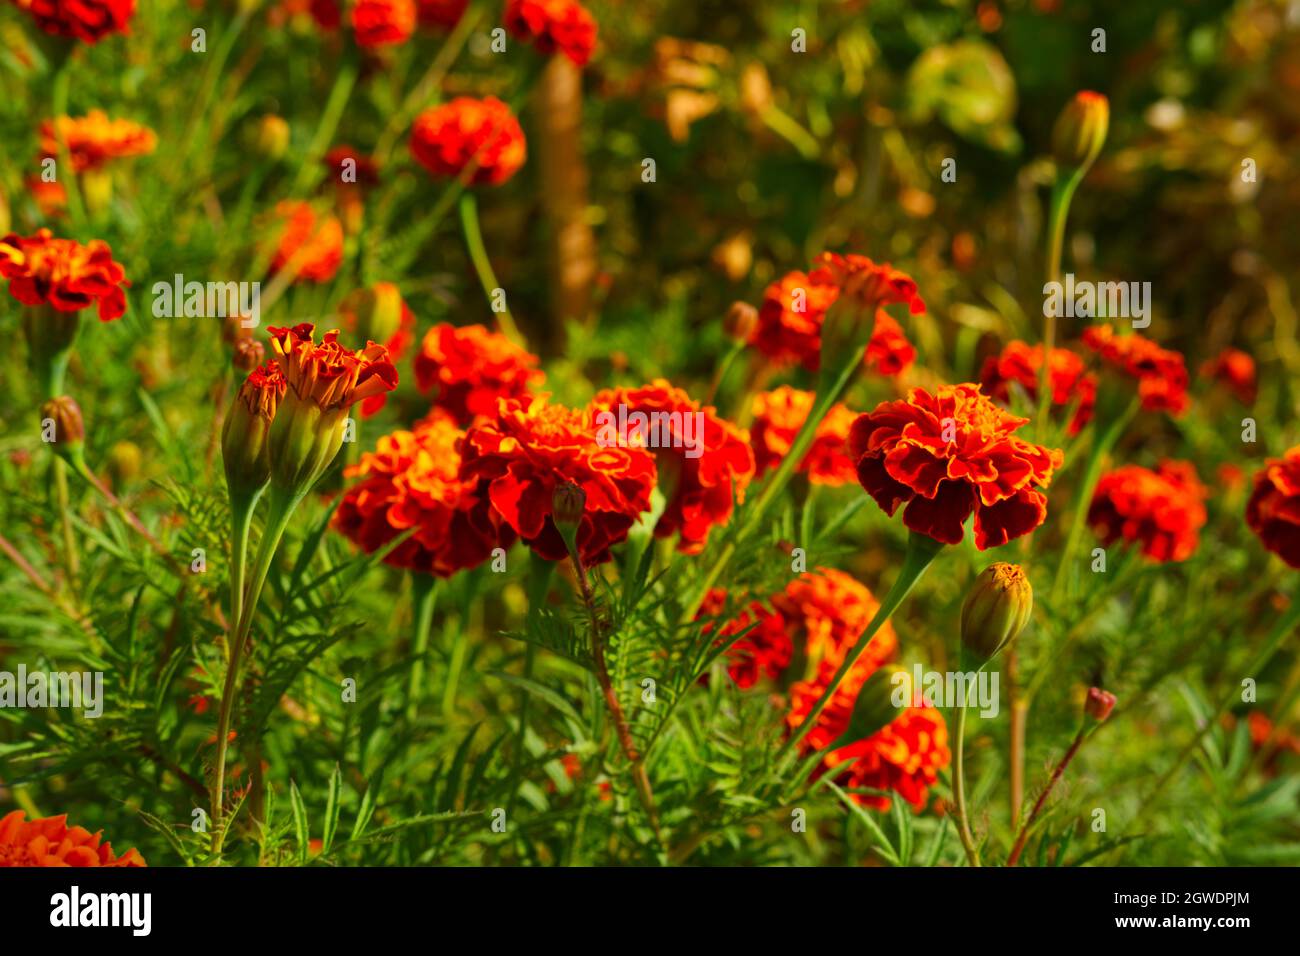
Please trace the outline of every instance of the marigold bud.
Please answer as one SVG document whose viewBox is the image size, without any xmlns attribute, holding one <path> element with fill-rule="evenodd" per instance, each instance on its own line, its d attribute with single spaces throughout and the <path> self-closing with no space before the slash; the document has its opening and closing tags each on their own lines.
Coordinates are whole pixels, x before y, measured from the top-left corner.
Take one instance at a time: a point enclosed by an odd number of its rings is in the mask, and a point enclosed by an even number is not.
<svg viewBox="0 0 1300 956">
<path fill-rule="evenodd" d="M 964 603 L 961 618 L 962 667 L 971 666 L 981 667 L 1019 634 L 1029 620 L 1033 602 L 1032 588 L 1022 568 L 1010 563 L 995 563 L 984 570 L 977 578 Z"/>
<path fill-rule="evenodd" d="M 552 498 L 552 516 L 556 525 L 562 529 L 566 527 L 576 529 L 585 513 L 586 495 L 580 486 L 572 482 L 562 482 L 555 487 Z"/>
<path fill-rule="evenodd" d="M 1097 722 L 1101 722 L 1107 719 L 1117 702 L 1116 695 L 1096 687 L 1090 687 L 1085 703 L 1085 713 L 1087 717 Z"/>
<path fill-rule="evenodd" d="M 68 395 L 50 399 L 43 403 L 40 409 L 43 438 L 50 439 L 53 450 L 63 458 L 71 460 L 80 455 L 84 445 L 85 430 L 83 417 L 77 402 Z M 52 424 L 52 433 L 48 430 Z"/>
<path fill-rule="evenodd" d="M 269 434 L 287 385 L 277 365 L 269 363 L 252 372 L 242 385 L 226 417 L 222 435 L 222 453 L 228 489 L 232 501 L 241 502 L 259 493 L 266 485 L 270 477 Z"/>
<path fill-rule="evenodd" d="M 233 367 L 240 371 L 251 372 L 263 363 L 265 356 L 265 348 L 260 342 L 251 338 L 244 338 L 235 340 L 233 351 Z"/>
<path fill-rule="evenodd" d="M 724 328 L 729 337 L 735 341 L 745 343 L 751 339 L 757 327 L 759 319 L 758 309 L 748 303 L 741 301 L 736 301 L 730 307 L 724 319 Z"/>
<path fill-rule="evenodd" d="M 277 115 L 269 114 L 262 117 L 258 123 L 253 138 L 253 147 L 258 155 L 271 160 L 278 160 L 286 154 L 290 140 L 290 127 L 286 120 Z"/>
<path fill-rule="evenodd" d="M 1103 148 L 1107 136 L 1109 116 L 1109 106 L 1107 98 L 1103 95 L 1092 91 L 1080 91 L 1066 106 L 1057 119 L 1052 136 L 1052 151 L 1057 163 L 1063 168 L 1076 169 L 1086 169 L 1091 166 Z"/>
<path fill-rule="evenodd" d="M 835 743 L 840 746 L 859 741 L 871 736 L 898 718 L 908 706 L 912 706 L 914 693 L 910 674 L 907 670 L 896 665 L 885 665 L 873 672 L 860 689 L 846 730 Z"/>
</svg>

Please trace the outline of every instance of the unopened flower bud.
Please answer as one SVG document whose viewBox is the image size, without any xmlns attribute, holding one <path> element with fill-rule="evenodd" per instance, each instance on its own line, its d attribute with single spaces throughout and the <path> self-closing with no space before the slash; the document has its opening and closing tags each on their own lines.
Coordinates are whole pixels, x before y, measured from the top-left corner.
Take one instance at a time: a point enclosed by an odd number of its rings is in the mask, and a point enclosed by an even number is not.
<svg viewBox="0 0 1300 956">
<path fill-rule="evenodd" d="M 81 454 L 84 444 L 85 431 L 82 413 L 76 401 L 68 395 L 50 399 L 43 403 L 40 409 L 42 428 L 42 437 L 50 443 L 54 451 L 62 457 L 71 461 Z"/>
<path fill-rule="evenodd" d="M 724 320 L 724 328 L 729 337 L 735 341 L 745 343 L 751 339 L 757 327 L 759 318 L 758 310 L 747 302 L 737 301 L 730 306 Z"/>
<path fill-rule="evenodd" d="M 233 351 L 233 365 L 235 369 L 246 372 L 251 372 L 263 363 L 265 356 L 265 347 L 258 341 L 251 338 L 244 338 L 235 340 Z"/>
<path fill-rule="evenodd" d="M 142 452 L 138 445 L 129 441 L 119 441 L 109 449 L 106 466 L 113 486 L 119 489 L 139 475 L 142 463 Z"/>
<path fill-rule="evenodd" d="M 1096 687 L 1090 687 L 1085 703 L 1085 715 L 1093 721 L 1101 722 L 1107 720 L 1117 701 L 1116 695 Z"/>
<path fill-rule="evenodd" d="M 1103 148 L 1107 136 L 1109 116 L 1109 106 L 1107 98 L 1103 95 L 1092 91 L 1080 91 L 1066 106 L 1057 119 L 1052 136 L 1052 149 L 1055 160 L 1063 169 L 1085 169 L 1091 166 Z"/>
<path fill-rule="evenodd" d="M 269 434 L 286 387 L 283 376 L 274 362 L 252 372 L 242 385 L 226 417 L 222 435 L 222 451 L 228 489 L 232 501 L 243 502 L 262 491 L 270 478 Z"/>
<path fill-rule="evenodd" d="M 910 672 L 896 665 L 887 665 L 876 669 L 863 684 L 856 698 L 848 726 L 835 744 L 842 746 L 868 738 L 901 716 L 904 710 L 912 705 L 914 695 Z"/>
<path fill-rule="evenodd" d="M 1032 588 L 1022 568 L 1010 563 L 995 563 L 984 570 L 977 578 L 964 603 L 961 618 L 961 637 L 963 666 L 981 667 L 1019 634 L 1029 620 L 1033 603 Z"/>
<path fill-rule="evenodd" d="M 557 526 L 576 528 L 585 513 L 586 495 L 580 486 L 572 482 L 564 482 L 557 485 L 552 495 L 552 517 Z"/>
<path fill-rule="evenodd" d="M 256 126 L 253 138 L 253 148 L 258 155 L 266 159 L 277 160 L 283 157 L 288 150 L 290 138 L 290 127 L 286 120 L 274 114 L 269 114 L 262 117 Z"/>
</svg>

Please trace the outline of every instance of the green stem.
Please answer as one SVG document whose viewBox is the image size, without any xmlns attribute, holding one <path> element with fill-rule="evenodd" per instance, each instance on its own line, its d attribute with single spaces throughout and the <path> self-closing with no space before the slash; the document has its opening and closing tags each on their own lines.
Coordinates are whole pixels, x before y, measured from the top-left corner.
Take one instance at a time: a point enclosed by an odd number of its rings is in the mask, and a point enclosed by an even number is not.
<svg viewBox="0 0 1300 956">
<path fill-rule="evenodd" d="M 847 654 L 824 691 L 807 716 L 781 747 L 776 756 L 776 763 L 780 763 L 795 744 L 815 726 L 821 713 L 830 702 L 836 690 L 879 630 L 898 608 L 933 560 L 942 550 L 943 544 L 923 534 L 911 532 L 902 567 L 875 615 Z"/>
<path fill-rule="evenodd" d="M 67 478 L 67 466 L 62 458 L 55 457 L 53 464 L 53 474 L 55 486 L 57 507 L 59 511 L 66 567 L 69 577 L 69 584 L 71 587 L 79 571 L 79 554 L 71 522 L 69 489 Z"/>
<path fill-rule="evenodd" d="M 954 739 L 954 768 L 953 785 L 960 838 L 970 866 L 977 867 L 981 865 L 978 849 L 975 844 L 969 826 L 969 819 L 966 801 L 964 774 L 964 742 L 967 708 L 964 701 L 959 704 Z"/>
<path fill-rule="evenodd" d="M 245 501 L 231 500 L 230 584 L 231 588 L 230 621 L 237 627 L 242 615 L 244 590 L 246 582 L 246 567 L 249 538 L 254 512 L 262 493 L 260 490 Z M 231 650 L 228 645 L 227 650 L 228 665 Z"/>
<path fill-rule="evenodd" d="M 412 724 L 416 718 L 423 689 L 424 668 L 433 614 L 437 599 L 439 579 L 432 575 L 413 571 L 411 575 L 414 631 L 411 647 L 411 668 L 408 681 L 405 717 Z"/>
<path fill-rule="evenodd" d="M 84 208 L 82 204 L 79 187 L 67 144 L 59 135 L 57 160 L 60 180 L 63 184 L 68 206 L 69 215 L 74 227 L 80 226 L 84 219 Z M 57 68 L 53 82 L 52 93 L 52 103 L 53 117 L 56 124 L 59 118 L 68 115 L 69 91 L 72 57 L 68 56 Z"/>
<path fill-rule="evenodd" d="M 1046 281 L 1051 282 L 1059 279 L 1065 228 L 1073 195 L 1083 176 L 1083 170 L 1077 170 L 1064 178 L 1058 178 L 1053 187 L 1049 210 L 1048 245 L 1046 264 Z M 1040 440 L 1044 437 L 1051 403 L 1050 358 L 1056 342 L 1056 314 L 1050 313 L 1045 316 L 1045 326 L 1043 344 L 1043 359 L 1040 366 L 1038 384 L 1038 416 L 1037 435 Z"/>
<path fill-rule="evenodd" d="M 479 224 L 475 193 L 467 190 L 460 196 L 459 211 L 468 253 L 491 306 L 495 292 L 501 288 L 495 275 L 484 244 Z M 525 343 L 508 307 L 503 304 L 502 311 L 496 313 L 501 332 L 515 344 L 523 348 Z"/>
</svg>

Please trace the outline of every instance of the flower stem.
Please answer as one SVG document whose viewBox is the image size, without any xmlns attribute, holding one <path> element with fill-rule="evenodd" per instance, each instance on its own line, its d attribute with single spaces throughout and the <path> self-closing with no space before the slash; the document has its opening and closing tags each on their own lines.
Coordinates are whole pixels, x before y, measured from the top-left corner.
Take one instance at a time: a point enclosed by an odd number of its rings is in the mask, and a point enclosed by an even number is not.
<svg viewBox="0 0 1300 956">
<path fill-rule="evenodd" d="M 1046 281 L 1051 282 L 1059 279 L 1065 228 L 1073 195 L 1083 176 L 1083 170 L 1077 170 L 1064 178 L 1058 177 L 1053 186 L 1049 207 L 1048 244 L 1046 263 Z M 1038 413 L 1037 436 L 1040 440 L 1044 437 L 1051 403 L 1050 358 L 1056 342 L 1056 315 L 1049 311 L 1045 316 L 1042 361 L 1040 365 L 1038 383 Z"/>
<path fill-rule="evenodd" d="M 1086 738 L 1087 730 L 1086 724 L 1079 731 L 1071 745 L 1054 770 L 1047 785 L 1036 801 L 1018 836 L 1006 863 L 1008 867 L 1015 866 L 1022 852 L 1031 829 L 1051 792 Z"/>
<path fill-rule="evenodd" d="M 433 613 L 437 600 L 439 580 L 433 575 L 413 571 L 411 575 L 414 631 L 411 647 L 411 667 L 408 680 L 405 714 L 408 722 L 415 722 L 423 688 L 424 660 L 427 651 Z"/>
<path fill-rule="evenodd" d="M 954 767 L 953 784 L 959 835 L 970 866 L 981 867 L 978 849 L 975 844 L 969 826 L 969 818 L 966 800 L 964 774 L 964 742 L 967 707 L 964 700 L 959 703 L 954 739 Z"/>
<path fill-rule="evenodd" d="M 79 554 L 71 522 L 71 512 L 66 463 L 62 458 L 56 457 L 52 464 L 57 506 L 59 511 L 66 568 L 69 578 L 69 585 L 72 586 L 79 572 Z"/>
<path fill-rule="evenodd" d="M 794 745 L 816 725 L 819 716 L 831 700 L 838 687 L 879 630 L 898 608 L 929 565 L 942 550 L 943 544 L 916 532 L 911 532 L 903 564 L 894 582 L 875 615 L 847 654 L 820 697 L 804 720 L 785 742 L 776 755 L 776 762 L 780 763 Z"/>
<path fill-rule="evenodd" d="M 467 190 L 460 196 L 459 211 L 467 249 L 486 296 L 491 304 L 496 292 L 501 288 L 493 270 L 483 240 L 478 219 L 476 198 L 473 192 Z M 498 324 L 503 334 L 518 346 L 524 347 L 525 343 L 509 309 L 503 301 L 501 311 L 496 313 Z"/>
</svg>

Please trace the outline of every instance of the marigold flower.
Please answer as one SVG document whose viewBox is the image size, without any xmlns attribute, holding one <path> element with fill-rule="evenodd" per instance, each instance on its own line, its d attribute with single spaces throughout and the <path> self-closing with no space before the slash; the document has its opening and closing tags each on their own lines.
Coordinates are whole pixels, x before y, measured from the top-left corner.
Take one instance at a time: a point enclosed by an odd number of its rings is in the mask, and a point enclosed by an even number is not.
<svg viewBox="0 0 1300 956">
<path fill-rule="evenodd" d="M 805 658 L 819 666 L 829 665 L 831 673 L 842 663 L 845 655 L 879 610 L 880 605 L 867 587 L 845 572 L 823 567 L 800 575 L 772 598 L 771 604 L 792 629 L 792 637 L 802 637 Z M 897 638 L 891 624 L 886 621 L 855 664 L 863 669 L 862 679 L 893 657 L 898 647 Z M 852 671 L 836 692 L 848 689 L 850 698 L 855 697 L 858 685 Z M 808 710 L 817 698 L 813 695 Z"/>
<path fill-rule="evenodd" d="M 1207 520 L 1204 504 L 1207 493 L 1190 462 L 1164 460 L 1155 472 L 1136 465 L 1122 466 L 1102 476 L 1097 485 L 1088 514 L 1088 522 L 1106 547 L 1119 540 L 1132 544 L 1140 544 L 1142 555 L 1160 562 L 1183 561 L 1192 555 L 1199 543 L 1199 530 Z"/>
<path fill-rule="evenodd" d="M 547 55 L 559 51 L 580 68 L 587 64 L 595 48 L 597 29 L 596 21 L 589 11 L 575 0 L 509 0 L 505 9 L 503 21 L 510 33 L 525 42 L 532 42 L 539 52 Z"/>
<path fill-rule="evenodd" d="M 522 129 L 508 106 L 495 97 L 482 98 L 458 97 L 421 113 L 413 123 L 410 146 L 413 157 L 434 176 L 451 178 L 468 174 L 468 183 L 498 185 L 510 179 L 524 163 L 527 154 L 526 143 Z"/>
<path fill-rule="evenodd" d="M 764 677 L 775 678 L 791 663 L 794 647 L 785 621 L 781 615 L 768 610 L 758 601 L 752 601 L 746 608 L 724 622 L 716 621 L 706 624 L 701 631 L 706 635 L 716 633 L 719 643 L 738 633 L 745 633 L 726 650 L 728 674 L 740 689 L 748 689 Z M 727 611 L 726 589 L 713 588 L 705 597 L 695 618 L 718 618 Z"/>
<path fill-rule="evenodd" d="M 13 0 L 15 5 L 32 16 L 38 27 L 48 34 L 77 39 L 92 45 L 111 33 L 129 33 L 128 22 L 135 12 L 137 0 Z"/>
<path fill-rule="evenodd" d="M 415 31 L 417 16 L 415 0 L 356 0 L 351 13 L 351 21 L 358 46 L 366 47 L 378 47 L 405 43 Z"/>
<path fill-rule="evenodd" d="M 279 404 L 286 391 L 287 383 L 278 364 L 270 362 L 251 372 L 242 384 L 222 427 L 222 454 L 228 489 L 233 500 L 244 500 L 260 491 L 268 482 L 271 468 L 268 439 Z"/>
<path fill-rule="evenodd" d="M 1063 459 L 1061 451 L 1032 444 L 1013 435 L 1027 421 L 998 407 L 970 383 L 939 387 L 934 395 L 921 388 L 912 389 L 907 400 L 887 401 L 855 421 L 849 437 L 850 455 L 856 460 L 859 481 L 889 516 L 905 502 L 904 525 L 947 545 L 961 542 L 964 521 L 974 513 L 975 544 L 982 551 L 1037 529 L 1046 517 L 1046 498 L 1038 488 L 1046 488 Z"/>
<path fill-rule="evenodd" d="M 1291 567 L 1300 569 L 1300 446 L 1295 446 L 1279 459 L 1269 459 L 1261 470 L 1255 475 L 1253 489 L 1247 505 L 1246 516 L 1247 524 L 1260 538 L 1266 548 L 1276 554 Z"/>
<path fill-rule="evenodd" d="M 942 717 L 933 706 L 907 707 L 895 720 L 871 736 L 831 751 L 823 764 L 845 787 L 894 792 L 918 810 L 924 806 L 929 788 L 937 782 L 939 774 L 951 761 L 947 730 Z M 883 795 L 853 794 L 855 801 L 865 806 L 886 811 L 891 808 L 891 798 Z"/>
<path fill-rule="evenodd" d="M 789 452 L 796 436 L 814 406 L 815 394 L 788 386 L 782 386 L 774 390 L 756 395 L 752 403 L 754 418 L 751 434 L 751 444 L 755 455 L 757 476 L 777 467 Z M 816 428 L 813 442 L 797 469 L 807 474 L 812 484 L 839 486 L 853 481 L 856 475 L 855 463 L 848 455 L 847 438 L 857 414 L 838 402 Z"/>
<path fill-rule="evenodd" d="M 468 6 L 469 0 L 417 0 L 419 25 L 423 27 L 435 27 L 446 29 L 454 27 L 464 13 Z"/>
<path fill-rule="evenodd" d="M 45 181 L 38 175 L 31 175 L 24 178 L 24 184 L 42 217 L 49 219 L 61 216 L 65 210 L 67 201 L 66 191 L 62 183 L 55 181 Z"/>
<path fill-rule="evenodd" d="M 0 275 L 8 279 L 10 295 L 25 305 L 49 305 L 58 311 L 73 312 L 97 303 L 99 321 L 111 321 L 126 313 L 126 301 L 123 288 L 129 285 L 122 266 L 113 260 L 111 250 L 107 243 L 96 239 L 84 245 L 73 240 L 54 238 L 50 230 L 42 228 L 29 238 L 10 234 L 0 240 Z"/>
<path fill-rule="evenodd" d="M 457 422 L 466 425 L 479 415 L 496 415 L 498 398 L 524 398 L 533 386 L 541 384 L 546 377 L 537 367 L 539 359 L 500 334 L 491 332 L 481 325 L 458 327 L 443 323 L 427 331 L 414 363 L 417 386 L 422 393 L 436 389 L 432 404 L 450 412 Z"/>
<path fill-rule="evenodd" d="M 1178 417 L 1186 411 L 1190 403 L 1187 393 L 1189 379 L 1183 356 L 1177 352 L 1162 348 L 1149 339 L 1135 333 L 1117 337 L 1109 324 L 1086 328 L 1083 335 L 1084 344 L 1099 355 L 1105 362 L 1138 382 L 1138 392 L 1143 408 L 1149 410 L 1165 410 Z"/>
<path fill-rule="evenodd" d="M 286 200 L 278 203 L 273 211 L 278 224 L 278 242 L 271 261 L 270 270 L 273 275 L 286 270 L 291 272 L 293 281 L 328 282 L 335 276 L 342 262 L 343 248 L 343 231 L 340 221 L 332 215 L 319 216 L 308 202 Z"/>
<path fill-rule="evenodd" d="M 1031 346 L 1022 341 L 1013 340 L 1006 345 L 1000 354 L 986 358 L 981 375 L 981 388 L 996 401 L 1009 404 L 1013 383 L 1024 390 L 1031 402 L 1036 402 L 1043 350 L 1041 345 Z M 1052 405 L 1064 409 L 1077 400 L 1078 404 L 1067 430 L 1068 435 L 1077 435 L 1093 417 L 1097 383 L 1096 376 L 1087 371 L 1082 358 L 1068 349 L 1053 349 L 1049 371 Z"/>
<path fill-rule="evenodd" d="M 1257 394 L 1256 364 L 1251 355 L 1239 349 L 1227 348 L 1213 359 L 1203 363 L 1201 374 L 1226 386 L 1243 405 L 1253 405 Z"/>
<path fill-rule="evenodd" d="M 668 503 L 655 528 L 655 536 L 666 537 L 680 531 L 679 551 L 696 554 L 704 547 L 711 527 L 724 525 L 731 517 L 734 500 L 743 503 L 745 491 L 756 470 L 747 432 L 718 416 L 713 406 L 700 406 L 686 392 L 661 378 L 639 388 L 605 389 L 592 399 L 588 410 L 597 422 L 597 439 L 603 446 L 620 445 L 625 436 L 630 444 L 659 443 L 652 448 L 658 469 L 659 486 Z M 619 435 L 619 420 L 638 414 L 646 416 L 647 434 Z M 697 432 L 697 421 L 703 432 Z"/>
<path fill-rule="evenodd" d="M 273 483 L 288 493 L 305 493 L 321 476 L 337 454 L 343 440 L 346 417 L 354 403 L 396 388 L 398 377 L 384 346 L 370 341 L 365 348 L 351 352 L 337 342 L 338 330 L 325 333 L 320 344 L 314 343 L 314 326 L 304 323 L 291 328 L 270 328 L 272 350 L 288 385 L 269 433 L 269 449 Z"/>
<path fill-rule="evenodd" d="M 367 288 L 356 289 L 343 299 L 338 308 L 339 321 L 343 328 L 357 340 L 377 341 L 387 349 L 390 362 L 395 365 L 404 355 L 414 339 L 415 317 L 404 301 L 397 286 L 389 282 L 378 282 Z M 387 400 L 387 391 L 365 398 L 361 404 L 361 416 L 370 417 L 383 408 Z"/>
<path fill-rule="evenodd" d="M 843 294 L 855 299 L 864 306 L 872 310 L 895 303 L 906 304 L 913 315 L 926 312 L 926 305 L 919 295 L 916 280 L 887 263 L 878 264 L 866 256 L 825 252 L 817 259 L 817 267 L 827 271 L 831 281 Z"/>
<path fill-rule="evenodd" d="M 445 577 L 483 563 L 497 547 L 508 548 L 514 541 L 514 532 L 488 504 L 486 490 L 477 481 L 461 479 L 459 444 L 465 434 L 446 412 L 436 409 L 410 431 L 400 430 L 380 438 L 375 451 L 363 454 L 358 465 L 347 470 L 345 475 L 363 479 L 344 494 L 334 519 L 334 527 L 371 554 L 412 528 L 417 530 L 384 558 L 390 566 Z"/>
<path fill-rule="evenodd" d="M 485 481 L 491 505 L 531 549 L 548 561 L 568 560 L 567 548 L 551 517 L 555 487 L 567 481 L 579 485 L 586 497 L 586 507 L 575 540 L 584 565 L 589 567 L 610 559 L 610 548 L 624 540 L 639 516 L 648 509 L 656 478 L 654 457 L 641 448 L 600 446 L 595 439 L 596 429 L 591 413 L 548 403 L 544 397 L 500 398 L 496 419 L 482 418 L 470 427 L 461 445 L 463 480 Z"/>
<path fill-rule="evenodd" d="M 68 827 L 66 814 L 25 821 L 25 811 L 15 810 L 0 818 L 0 867 L 144 867 L 147 863 L 135 848 L 119 856 L 115 855 L 110 844 L 102 841 L 102 831 L 92 833 L 79 826 Z"/>
<path fill-rule="evenodd" d="M 65 116 L 43 121 L 40 130 L 40 149 L 42 158 L 58 158 L 61 143 L 66 144 L 73 170 L 78 173 L 100 168 L 113 159 L 150 154 L 156 149 L 157 138 L 152 129 L 125 119 L 111 119 L 102 110 L 92 110 L 85 116 L 80 118 Z"/>
<path fill-rule="evenodd" d="M 889 377 L 900 375 L 908 369 L 915 359 L 916 349 L 908 340 L 902 328 L 896 320 L 881 308 L 875 313 L 875 324 L 872 335 L 867 345 L 864 363 L 868 369 Z"/>
</svg>

